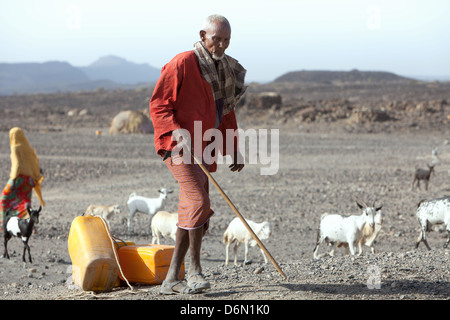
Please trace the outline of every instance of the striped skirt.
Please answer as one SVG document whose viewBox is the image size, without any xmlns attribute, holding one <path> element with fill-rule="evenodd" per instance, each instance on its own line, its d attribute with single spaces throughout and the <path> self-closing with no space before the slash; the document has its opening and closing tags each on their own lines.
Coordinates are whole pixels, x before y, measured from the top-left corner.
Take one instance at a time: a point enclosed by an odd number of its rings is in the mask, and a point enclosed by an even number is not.
<svg viewBox="0 0 450 320">
<path fill-rule="evenodd" d="M 2 192 L 0 200 L 0 205 L 1 219 L 3 224 L 4 216 L 9 209 L 10 211 L 10 216 L 17 216 L 20 218 L 25 218 L 28 216 L 27 205 L 31 204 L 32 194 L 32 190 L 35 184 L 32 178 L 28 176 L 23 175 L 19 175 L 16 179 L 9 179 L 7 183 Z"/>
<path fill-rule="evenodd" d="M 208 178 L 201 168 L 191 157 L 191 164 L 185 164 L 177 154 L 164 160 L 164 161 L 179 185 L 180 190 L 179 194 L 178 215 L 178 227 L 182 229 L 190 230 L 199 228 L 204 226 L 206 231 L 209 225 L 209 220 L 214 212 L 210 209 L 209 186 Z M 209 167 L 204 164 L 207 169 Z"/>
</svg>

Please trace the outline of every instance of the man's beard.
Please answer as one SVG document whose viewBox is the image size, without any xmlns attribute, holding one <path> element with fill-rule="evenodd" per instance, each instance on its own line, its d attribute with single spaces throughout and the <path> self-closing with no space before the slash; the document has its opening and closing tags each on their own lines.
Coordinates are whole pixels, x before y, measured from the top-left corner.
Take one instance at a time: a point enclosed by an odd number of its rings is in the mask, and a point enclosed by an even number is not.
<svg viewBox="0 0 450 320">
<path fill-rule="evenodd" d="M 219 61 L 223 59 L 225 57 L 225 53 L 224 53 L 220 56 L 218 56 L 214 53 L 212 53 L 212 57 L 215 61 Z"/>
</svg>

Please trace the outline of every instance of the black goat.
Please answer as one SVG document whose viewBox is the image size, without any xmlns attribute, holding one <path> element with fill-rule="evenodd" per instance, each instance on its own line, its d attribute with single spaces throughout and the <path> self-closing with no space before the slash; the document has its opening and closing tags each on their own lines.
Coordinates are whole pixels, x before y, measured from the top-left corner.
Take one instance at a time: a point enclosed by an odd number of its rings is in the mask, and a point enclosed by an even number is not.
<svg viewBox="0 0 450 320">
<path fill-rule="evenodd" d="M 27 249 L 28 253 L 29 262 L 32 263 L 30 248 L 28 244 L 28 241 L 32 233 L 33 229 L 35 223 L 39 223 L 39 214 L 41 210 L 41 205 L 38 210 L 34 210 L 29 206 L 27 206 L 28 214 L 29 213 L 30 217 L 26 219 L 21 219 L 15 216 L 10 216 L 10 210 L 6 211 L 5 218 L 3 223 L 4 237 L 4 249 L 5 247 L 4 257 L 10 259 L 9 255 L 7 251 L 7 244 L 12 236 L 21 237 L 24 245 L 23 256 L 23 262 L 26 262 L 25 255 Z"/>
<path fill-rule="evenodd" d="M 431 174 L 434 170 L 434 165 L 430 166 L 429 164 L 428 166 L 428 170 L 421 168 L 416 169 L 414 176 L 414 177 L 411 190 L 414 188 L 414 185 L 417 180 L 417 186 L 420 190 L 420 180 L 424 180 L 425 182 L 425 190 L 428 190 L 428 186 Z"/>
</svg>

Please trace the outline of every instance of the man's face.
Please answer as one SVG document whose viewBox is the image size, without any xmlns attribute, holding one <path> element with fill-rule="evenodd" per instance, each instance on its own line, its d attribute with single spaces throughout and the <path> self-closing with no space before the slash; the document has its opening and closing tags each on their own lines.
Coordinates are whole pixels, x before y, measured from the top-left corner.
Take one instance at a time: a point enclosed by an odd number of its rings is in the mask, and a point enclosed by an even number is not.
<svg viewBox="0 0 450 320">
<path fill-rule="evenodd" d="M 215 28 L 211 28 L 211 30 L 204 30 L 200 31 L 200 36 L 203 43 L 205 47 L 210 53 L 215 60 L 221 60 L 224 56 L 225 51 L 228 47 L 230 42 L 231 35 L 231 31 L 228 25 L 220 22 L 215 22 Z"/>
</svg>

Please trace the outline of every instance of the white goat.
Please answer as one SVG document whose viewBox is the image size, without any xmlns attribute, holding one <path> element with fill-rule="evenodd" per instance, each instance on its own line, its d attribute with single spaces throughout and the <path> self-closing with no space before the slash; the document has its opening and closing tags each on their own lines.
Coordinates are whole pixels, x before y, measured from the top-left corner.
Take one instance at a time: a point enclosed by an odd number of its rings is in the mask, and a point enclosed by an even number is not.
<svg viewBox="0 0 450 320">
<path fill-rule="evenodd" d="M 333 247 L 329 255 L 334 256 L 334 245 L 337 243 L 346 243 L 348 244 L 351 255 L 355 255 L 355 243 L 362 238 L 362 231 L 365 224 L 367 224 L 370 228 L 374 229 L 374 217 L 377 210 L 378 212 L 382 207 L 369 207 L 364 203 L 357 202 L 357 206 L 362 210 L 362 215 L 353 215 L 345 217 L 337 214 L 330 214 L 326 213 L 322 215 L 318 232 L 317 237 L 316 245 L 314 249 L 314 258 L 318 260 L 319 256 L 317 254 L 320 244 L 324 241 L 333 246 Z"/>
<path fill-rule="evenodd" d="M 423 241 L 429 251 L 431 249 L 426 239 L 426 232 L 431 230 L 431 226 L 437 224 L 445 224 L 448 234 L 448 238 L 444 246 L 446 249 L 450 241 L 450 196 L 440 198 L 427 201 L 423 201 L 419 202 L 417 210 L 416 215 L 420 224 L 421 228 L 419 236 L 416 242 L 416 247 L 417 249 L 421 241 Z"/>
<path fill-rule="evenodd" d="M 229 246 L 233 243 L 235 243 L 233 250 L 234 254 L 234 265 L 238 265 L 237 262 L 237 249 L 240 243 L 244 243 L 245 247 L 245 256 L 244 265 L 252 262 L 248 258 L 248 247 L 250 244 L 253 248 L 257 243 L 252 237 L 251 233 L 249 232 L 240 219 L 241 218 L 235 217 L 230 223 L 223 236 L 223 243 L 226 244 L 226 250 L 225 265 L 228 266 L 228 262 L 229 258 L 228 254 Z M 261 240 L 268 239 L 271 234 L 269 222 L 265 221 L 261 223 L 256 223 L 250 220 L 246 220 L 246 221 L 253 231 L 258 237 Z M 267 258 L 262 249 L 260 249 L 264 259 L 264 262 L 267 263 Z"/>
<path fill-rule="evenodd" d="M 97 216 L 101 217 L 107 221 L 108 225 L 110 225 L 110 219 L 116 214 L 120 214 L 120 206 L 117 204 L 110 206 L 99 205 L 91 204 L 87 209 L 84 214 L 84 215 L 88 215 Z"/>
<path fill-rule="evenodd" d="M 166 237 L 171 237 L 175 242 L 176 238 L 176 234 L 178 227 L 177 228 L 178 218 L 178 213 L 170 213 L 166 211 L 158 211 L 154 216 L 151 222 L 152 238 L 152 243 L 160 244 L 161 236 Z"/>
<path fill-rule="evenodd" d="M 168 194 L 174 192 L 163 188 L 157 191 L 161 194 L 158 198 L 150 198 L 139 196 L 134 193 L 130 194 L 127 204 L 129 211 L 128 224 L 127 222 L 128 228 L 128 233 L 131 233 L 132 229 L 132 220 L 136 212 L 140 212 L 148 214 L 148 230 L 150 230 L 150 224 L 152 216 L 158 211 L 163 208 L 164 200 L 167 198 Z"/>
<path fill-rule="evenodd" d="M 362 236 L 358 243 L 358 247 L 359 251 L 358 255 L 361 255 L 363 253 L 362 246 L 365 245 L 371 249 L 372 254 L 375 254 L 374 242 L 377 236 L 381 229 L 382 225 L 383 218 L 382 211 L 380 210 L 376 212 L 374 219 L 375 225 L 373 229 L 367 224 L 364 225 L 362 232 Z M 347 254 L 349 253 L 348 248 L 349 248 L 348 243 L 340 243 L 336 246 L 339 247 L 343 246 L 346 248 Z"/>
</svg>

